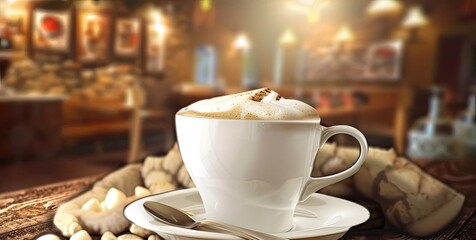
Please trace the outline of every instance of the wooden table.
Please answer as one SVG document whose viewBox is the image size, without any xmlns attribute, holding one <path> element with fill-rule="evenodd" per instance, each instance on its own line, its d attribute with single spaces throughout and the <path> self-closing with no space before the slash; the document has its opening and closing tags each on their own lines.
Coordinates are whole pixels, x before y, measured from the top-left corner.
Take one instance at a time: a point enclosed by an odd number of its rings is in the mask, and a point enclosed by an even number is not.
<svg viewBox="0 0 476 240">
<path fill-rule="evenodd" d="M 19 239 L 34 239 L 38 236 L 47 233 L 59 233 L 51 221 L 57 208 L 61 203 L 89 189 L 94 182 L 102 176 L 92 176 L 83 178 L 12 192 L 0 194 L 0 240 Z M 440 233 L 427 239 L 448 239 L 471 240 L 476 239 L 476 170 L 467 166 L 463 166 L 456 161 L 431 162 L 425 161 L 416 162 L 428 172 L 465 195 L 466 201 L 464 207 L 459 216 L 452 225 Z M 384 224 L 371 226 L 370 221 L 352 228 L 342 239 L 422 239 L 408 236 L 387 225 L 383 219 L 378 220 L 379 216 L 377 205 L 367 200 L 360 202 L 370 209 L 372 218 Z"/>
</svg>

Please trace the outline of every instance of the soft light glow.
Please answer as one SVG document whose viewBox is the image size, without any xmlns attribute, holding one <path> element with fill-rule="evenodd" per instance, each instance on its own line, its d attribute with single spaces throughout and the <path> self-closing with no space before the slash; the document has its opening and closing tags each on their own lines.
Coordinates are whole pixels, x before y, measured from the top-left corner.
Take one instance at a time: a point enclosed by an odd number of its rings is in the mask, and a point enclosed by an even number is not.
<svg viewBox="0 0 476 240">
<path fill-rule="evenodd" d="M 152 27 L 158 34 L 162 36 L 166 31 L 166 27 L 160 22 L 155 22 L 152 26 Z"/>
<path fill-rule="evenodd" d="M 294 0 L 295 4 L 300 5 L 306 7 L 311 7 L 317 3 L 319 1 L 317 0 Z"/>
<path fill-rule="evenodd" d="M 391 15 L 396 14 L 400 12 L 402 8 L 400 1 L 394 0 L 373 0 L 367 9 L 367 14 L 373 16 Z"/>
<path fill-rule="evenodd" d="M 7 7 L 5 2 L 1 1 L 0 2 L 0 17 L 4 16 L 6 11 L 6 9 Z"/>
<path fill-rule="evenodd" d="M 161 11 L 157 9 L 153 8 L 151 8 L 148 15 L 149 19 L 154 22 L 161 22 L 163 21 L 163 17 Z"/>
<path fill-rule="evenodd" d="M 5 6 L 6 9 L 5 10 L 4 15 L 8 17 L 22 15 L 26 15 L 27 13 L 26 9 L 16 8 L 6 8 L 9 6 Z M 0 2 L 0 6 L 1 8 L 1 4 Z M 0 12 L 2 11 L 1 9 Z"/>
<path fill-rule="evenodd" d="M 320 18 L 320 16 L 318 12 L 319 11 L 308 11 L 307 14 L 307 19 L 309 23 L 313 24 L 318 22 Z"/>
<path fill-rule="evenodd" d="M 93 13 L 89 13 L 91 14 L 87 14 L 85 17 L 86 21 L 97 21 L 98 19 L 98 15 Z"/>
<path fill-rule="evenodd" d="M 428 20 L 422 11 L 420 7 L 413 7 L 408 10 L 408 11 L 406 16 L 403 21 L 402 25 L 407 28 L 416 28 L 424 26 L 428 24 Z"/>
<path fill-rule="evenodd" d="M 85 19 L 86 24 L 85 25 L 87 29 L 85 30 L 87 31 L 91 31 L 92 36 L 96 37 L 99 36 L 100 36 L 101 29 L 101 25 L 99 21 L 99 17 L 97 14 L 91 13 L 89 14 L 87 14 L 84 19 Z"/>
<path fill-rule="evenodd" d="M 293 30 L 288 29 L 280 36 L 279 41 L 282 44 L 292 44 L 296 42 L 297 41 L 297 37 L 295 35 L 292 31 Z"/>
<path fill-rule="evenodd" d="M 329 1 L 330 0 L 290 0 L 288 1 L 287 2 L 287 7 L 292 10 L 300 11 L 305 13 L 307 18 L 308 22 L 312 24 L 317 23 L 320 19 L 321 12 L 322 12 L 324 8 L 328 5 Z"/>
<path fill-rule="evenodd" d="M 235 40 L 234 43 L 235 48 L 240 49 L 248 49 L 250 47 L 250 43 L 246 35 L 244 34 L 239 34 Z"/>
<path fill-rule="evenodd" d="M 200 8 L 203 12 L 207 12 L 211 9 L 213 5 L 212 0 L 200 0 L 199 4 Z"/>
<path fill-rule="evenodd" d="M 152 30 L 156 32 L 158 37 L 162 38 L 166 31 L 166 28 L 164 22 L 163 16 L 160 10 L 159 10 L 155 8 L 151 8 L 149 14 L 149 18 L 151 22 L 151 24 L 150 26 Z"/>
<path fill-rule="evenodd" d="M 340 43 L 346 43 L 352 41 L 354 38 L 353 34 L 350 29 L 346 26 L 342 26 L 339 30 L 335 37 L 334 36 L 334 41 Z"/>
<path fill-rule="evenodd" d="M 324 7 L 327 6 L 327 1 L 325 2 L 320 2 L 320 4 L 319 4 L 307 9 L 306 12 L 307 19 L 309 23 L 314 24 L 320 21 L 321 15 L 321 13 Z"/>
<path fill-rule="evenodd" d="M 7 16 L 18 15 L 20 10 L 21 11 L 23 12 L 20 14 L 26 14 L 26 9 L 20 5 L 14 0 L 10 0 L 4 1 L 6 0 L 0 0 L 0 16 Z"/>
</svg>

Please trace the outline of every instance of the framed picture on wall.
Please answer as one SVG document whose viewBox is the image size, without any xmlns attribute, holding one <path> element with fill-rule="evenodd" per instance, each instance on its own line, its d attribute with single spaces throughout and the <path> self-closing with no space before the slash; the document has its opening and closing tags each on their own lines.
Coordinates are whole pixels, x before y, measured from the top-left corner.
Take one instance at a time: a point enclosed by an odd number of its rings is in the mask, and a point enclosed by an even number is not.
<svg viewBox="0 0 476 240">
<path fill-rule="evenodd" d="M 399 40 L 392 40 L 394 41 L 381 42 L 372 44 L 368 49 L 366 57 L 366 62 L 365 73 L 364 75 L 366 79 L 391 80 L 396 80 L 400 79 L 401 75 L 402 67 L 402 63 L 403 41 Z"/>
<path fill-rule="evenodd" d="M 107 62 L 110 58 L 111 16 L 104 12 L 97 11 L 79 10 L 77 14 L 76 39 L 76 52 L 78 61 L 85 63 L 100 63 Z"/>
<path fill-rule="evenodd" d="M 5 19 L 6 19 L 9 30 L 12 34 L 17 35 L 25 36 L 26 35 L 26 31 L 29 19 L 29 11 L 26 9 L 9 9 L 5 14 Z"/>
<path fill-rule="evenodd" d="M 56 11 L 36 9 L 33 14 L 32 35 L 32 44 L 34 49 L 39 50 L 46 50 L 60 52 L 68 52 L 70 48 L 70 29 L 71 19 L 69 11 Z"/>
<path fill-rule="evenodd" d="M 115 22 L 114 52 L 115 55 L 122 58 L 127 57 L 135 57 L 139 56 L 140 49 L 141 35 L 141 20 L 138 18 L 117 18 Z"/>
<path fill-rule="evenodd" d="M 344 81 L 355 81 L 365 79 L 364 72 L 366 65 L 365 59 L 366 53 L 366 49 L 359 46 L 347 49 L 344 51 L 339 50 L 334 45 L 330 44 L 308 49 L 302 49 L 299 53 L 299 58 L 300 66 L 298 70 L 301 76 L 302 80 L 310 83 Z"/>
<path fill-rule="evenodd" d="M 164 71 L 165 65 L 166 37 L 166 33 L 164 25 L 159 23 L 148 22 L 145 29 L 145 36 L 144 59 L 144 70 L 145 74 L 150 75 L 161 75 Z"/>
</svg>

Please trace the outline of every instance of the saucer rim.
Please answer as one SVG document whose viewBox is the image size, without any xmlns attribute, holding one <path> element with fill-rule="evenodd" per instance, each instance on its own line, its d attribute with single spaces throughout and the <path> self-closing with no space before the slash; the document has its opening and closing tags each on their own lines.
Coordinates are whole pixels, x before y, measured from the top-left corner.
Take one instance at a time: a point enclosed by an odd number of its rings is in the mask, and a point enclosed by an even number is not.
<svg viewBox="0 0 476 240">
<path fill-rule="evenodd" d="M 332 227 L 333 231 L 327 234 L 313 234 L 313 231 L 316 231 L 320 229 L 326 229 L 326 227 L 296 232 L 293 233 L 300 233 L 300 236 L 293 237 L 289 236 L 292 232 L 268 233 L 273 235 L 286 238 L 295 239 L 330 236 L 339 234 L 343 235 L 352 227 L 360 224 L 366 221 L 370 218 L 370 213 L 367 208 L 354 202 L 341 198 L 319 193 L 314 193 L 308 198 L 315 198 L 319 199 L 321 197 L 339 200 L 355 207 L 359 207 L 361 211 L 365 211 L 366 215 L 361 222 L 353 224 L 353 225 L 337 227 Z M 232 235 L 224 233 L 199 231 L 192 229 L 187 229 L 164 224 L 164 226 L 154 226 L 154 229 L 146 228 L 151 231 L 158 233 L 158 232 L 169 235 L 186 237 L 199 239 L 202 238 L 212 239 L 235 240 L 242 239 Z M 199 194 L 198 189 L 196 188 L 188 188 L 184 189 L 180 189 L 168 191 L 166 192 L 153 194 L 136 199 L 125 206 L 123 210 L 123 215 L 130 223 L 138 224 L 129 218 L 126 213 L 127 209 L 132 205 L 149 198 L 162 197 L 174 198 L 181 195 L 190 194 Z M 160 228 L 160 231 L 156 230 Z"/>
</svg>

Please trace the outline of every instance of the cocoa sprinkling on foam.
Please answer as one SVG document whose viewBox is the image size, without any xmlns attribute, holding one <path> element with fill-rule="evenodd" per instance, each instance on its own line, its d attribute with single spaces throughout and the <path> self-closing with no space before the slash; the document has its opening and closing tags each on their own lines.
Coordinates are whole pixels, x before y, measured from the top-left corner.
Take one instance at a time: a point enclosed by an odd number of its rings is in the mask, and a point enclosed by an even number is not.
<svg viewBox="0 0 476 240">
<path fill-rule="evenodd" d="M 218 97 L 199 101 L 190 105 L 180 110 L 177 114 L 188 116 L 194 116 L 212 118 L 239 119 L 247 119 L 251 120 L 260 119 L 319 119 L 319 116 L 315 108 L 297 100 L 289 99 L 284 98 L 276 92 L 268 88 L 263 88 L 246 92 Z"/>
<path fill-rule="evenodd" d="M 265 97 L 269 95 L 272 91 L 270 88 L 266 88 L 260 91 L 259 91 L 250 97 L 250 99 L 257 102 L 261 102 Z M 277 95 L 276 98 L 276 100 L 280 100 L 282 97 L 279 95 Z"/>
</svg>

